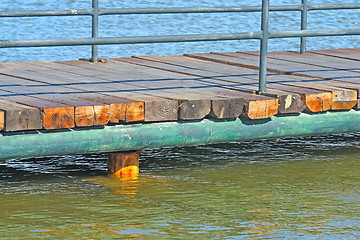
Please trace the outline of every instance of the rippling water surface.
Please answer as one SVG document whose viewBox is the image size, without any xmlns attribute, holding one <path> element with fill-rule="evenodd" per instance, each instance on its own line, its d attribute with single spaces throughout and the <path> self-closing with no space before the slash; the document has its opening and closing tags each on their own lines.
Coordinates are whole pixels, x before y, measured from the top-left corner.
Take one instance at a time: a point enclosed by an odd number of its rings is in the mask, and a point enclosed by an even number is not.
<svg viewBox="0 0 360 240">
<path fill-rule="evenodd" d="M 215 13 L 211 14 L 181 14 L 100 16 L 99 37 L 130 36 L 176 35 L 183 34 L 228 33 L 240 33 L 260 30 L 260 13 Z M 77 38 L 91 37 L 91 16 L 73 16 L 72 17 L 30 18 L 1 18 L 1 39 Z M 259 40 L 244 40 L 236 41 L 148 44 L 100 46 L 100 57 L 126 57 L 136 55 L 173 55 L 193 52 L 226 51 L 246 51 L 259 49 Z M 52 48 L 6 49 L 0 49 L 0 61 L 54 60 L 70 60 L 90 57 L 90 47 L 50 47 Z M 244 0 L 174 0 L 169 1 L 157 0 L 99 0 L 101 8 L 183 7 L 200 6 L 261 6 L 261 0 L 248 1 Z M 309 12 L 308 29 L 324 29 L 353 28 L 360 27 L 360 10 L 333 10 L 331 11 L 313 11 Z M 31 0 L 1 0 L 0 5 L 0 10 L 19 10 L 78 9 L 91 8 L 91 0 L 49 0 L 45 1 Z M 308 38 L 308 49 L 323 49 L 360 47 L 360 36 Z M 300 30 L 300 12 L 270 12 L 270 30 Z M 299 39 L 271 39 L 269 46 L 270 51 L 299 50 Z M 320 4 L 359 3 L 359 0 L 309 0 L 309 4 Z M 300 4 L 302 0 L 270 0 L 270 5 L 279 5 Z"/>
<path fill-rule="evenodd" d="M 359 179 L 360 133 L 316 137 L 269 140 L 194 147 L 145 150 L 141 155 L 141 174 L 138 178 L 120 180 L 107 176 L 106 155 L 59 156 L 30 159 L 16 159 L 0 164 L 0 205 L 2 210 L 0 220 L 0 239 L 231 239 L 360 239 L 359 202 L 360 198 Z M 260 14 L 256 13 L 237 14 L 212 14 L 145 16 L 103 16 L 100 20 L 100 36 L 119 36 L 258 31 Z M 86 17 L 1 19 L 1 39 L 23 39 L 85 37 L 90 36 L 90 19 Z M 258 41 L 221 42 L 112 46 L 100 46 L 100 56 L 105 57 L 116 57 L 153 54 L 160 55 L 180 54 L 190 52 L 258 50 Z M 0 61 L 61 60 L 89 57 L 89 47 L 67 47 L 59 48 L 0 49 Z M 166 1 L 155 0 L 147 1 L 118 1 L 100 0 L 101 7 L 141 7 L 220 6 L 249 5 L 249 1 L 236 0 L 218 1 L 203 0 L 187 1 L 182 0 Z M 309 29 L 359 28 L 359 11 L 343 11 L 312 12 L 309 18 Z M 61 9 L 90 8 L 90 2 L 83 0 L 36 1 L 32 0 L 1 0 L 0 10 Z M 353 37 L 309 38 L 309 49 L 360 47 L 360 38 Z M 299 29 L 299 13 L 271 13 L 271 28 L 276 30 Z M 286 39 L 270 41 L 270 50 L 297 50 L 298 40 Z M 270 4 L 299 4 L 294 0 L 272 0 Z M 340 3 L 333 0 L 314 0 L 309 3 Z M 253 1 L 250 5 L 259 5 L 261 1 Z M 358 3 L 359 1 L 345 1 L 341 3 Z"/>
<path fill-rule="evenodd" d="M 119 180 L 106 175 L 106 155 L 72 156 L 12 160 L 0 166 L 0 184 L 2 191 L 0 201 L 2 208 L 0 235 L 7 239 L 46 239 L 53 237 L 64 239 L 252 239 L 260 238 L 289 239 L 358 239 L 360 235 L 359 202 L 360 198 L 359 175 L 360 134 L 345 134 L 309 138 L 269 140 L 182 148 L 169 148 L 143 151 L 141 158 L 141 174 L 139 178 Z"/>
</svg>

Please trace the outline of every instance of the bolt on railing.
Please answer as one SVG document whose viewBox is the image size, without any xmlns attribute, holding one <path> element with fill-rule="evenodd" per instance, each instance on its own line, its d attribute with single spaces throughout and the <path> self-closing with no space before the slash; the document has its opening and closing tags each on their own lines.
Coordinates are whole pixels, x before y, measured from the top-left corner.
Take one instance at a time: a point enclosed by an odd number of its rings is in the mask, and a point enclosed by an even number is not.
<svg viewBox="0 0 360 240">
<path fill-rule="evenodd" d="M 306 37 L 331 36 L 356 35 L 360 35 L 360 28 L 327 30 L 307 30 L 307 19 L 309 11 L 322 10 L 360 9 L 360 3 L 350 4 L 340 4 L 314 5 L 308 4 L 308 0 L 301 0 L 301 4 L 297 5 L 275 6 L 270 6 L 269 0 L 262 0 L 262 6 L 234 7 L 203 7 L 181 8 L 123 8 L 107 9 L 99 8 L 99 0 L 92 0 L 92 9 L 64 10 L 30 11 L 0 11 L 0 17 L 23 17 L 56 16 L 74 16 L 87 15 L 92 17 L 92 38 L 50 39 L 18 40 L 0 40 L 0 48 L 31 47 L 64 46 L 92 45 L 91 61 L 98 62 L 98 45 L 121 44 L 156 43 L 179 42 L 209 41 L 228 40 L 260 39 L 260 57 L 259 80 L 259 93 L 266 91 L 267 62 L 268 44 L 268 39 L 279 38 L 290 38 L 295 37 L 300 38 L 300 53 L 306 53 Z M 145 14 L 208 13 L 233 12 L 261 12 L 261 30 L 254 32 L 227 34 L 201 34 L 179 35 L 155 36 L 127 37 L 99 37 L 99 16 L 104 15 Z M 269 31 L 269 11 L 301 11 L 301 30 L 289 31 Z"/>
</svg>

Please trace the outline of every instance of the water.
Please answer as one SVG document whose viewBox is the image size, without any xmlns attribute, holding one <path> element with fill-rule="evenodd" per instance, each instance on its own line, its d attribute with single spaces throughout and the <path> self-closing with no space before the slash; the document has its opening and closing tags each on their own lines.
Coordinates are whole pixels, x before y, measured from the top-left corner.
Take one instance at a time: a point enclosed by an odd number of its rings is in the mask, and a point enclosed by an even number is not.
<svg viewBox="0 0 360 240">
<path fill-rule="evenodd" d="M 52 237 L 59 239 L 272 239 L 358 239 L 360 235 L 359 202 L 360 198 L 359 173 L 360 134 L 344 134 L 319 137 L 280 139 L 276 141 L 258 141 L 226 144 L 222 145 L 146 150 L 141 156 L 141 176 L 137 179 L 120 180 L 106 176 L 106 156 L 102 155 L 40 158 L 36 159 L 14 160 L 0 166 L 0 183 L 2 191 L 0 202 L 2 209 L 0 236 L 6 239 L 48 239 Z"/>
<path fill-rule="evenodd" d="M 217 13 L 213 14 L 184 14 L 100 16 L 99 37 L 165 35 L 219 33 L 237 33 L 260 30 L 260 13 Z M 91 18 L 87 16 L 72 17 L 30 18 L 1 18 L 1 39 L 22 39 L 91 37 Z M 100 46 L 100 57 L 128 57 L 134 55 L 174 55 L 192 52 L 227 51 L 238 51 L 259 50 L 259 40 L 244 40 L 236 41 L 148 44 Z M 9 49 L 0 49 L 0 61 L 53 60 L 70 60 L 90 57 L 90 47 L 60 47 L 23 49 L 19 48 Z M 178 0 L 167 1 L 155 0 L 148 1 L 138 0 L 100 0 L 100 7 L 106 8 L 123 7 L 177 7 L 200 6 L 260 6 L 261 0 L 250 1 L 240 0 L 194 0 L 190 1 Z M 314 29 L 356 28 L 360 26 L 360 10 L 336 10 L 332 11 L 313 11 L 309 13 L 308 29 Z M 49 0 L 45 1 L 29 0 L 1 0 L 0 5 L 0 10 L 23 10 L 74 9 L 91 8 L 91 0 Z M 360 47 L 360 36 L 343 36 L 341 37 L 330 37 L 308 38 L 308 49 L 322 49 Z M 300 12 L 272 12 L 270 20 L 270 30 L 300 30 Z M 299 39 L 272 39 L 269 46 L 270 51 L 299 50 Z M 359 3 L 359 0 L 310 0 L 309 4 Z M 271 5 L 299 4 L 301 0 L 270 0 Z"/>
<path fill-rule="evenodd" d="M 30 159 L 15 159 L 0 165 L 0 204 L 2 211 L 0 219 L 0 239 L 238 239 L 360 239 L 359 202 L 360 198 L 359 173 L 360 133 L 316 137 L 279 139 L 182 148 L 170 148 L 146 150 L 141 154 L 141 173 L 140 178 L 121 180 L 106 175 L 106 156 L 102 154 L 94 155 L 60 156 Z M 101 36 L 118 36 L 253 31 L 259 28 L 259 13 L 243 14 L 185 15 L 101 17 Z M 88 17 L 48 18 L 1 19 L 1 39 L 86 37 L 90 35 Z M 212 43 L 150 44 L 100 47 L 100 55 L 104 57 L 116 57 L 153 54 L 160 55 L 180 54 L 190 52 L 258 50 L 258 42 L 254 40 Z M 67 47 L 60 48 L 0 49 L 0 61 L 47 60 L 62 60 L 89 57 L 89 47 Z M 100 0 L 102 7 L 155 7 L 247 5 L 249 1 L 211 1 L 207 0 L 185 1 L 110 1 Z M 309 19 L 309 29 L 315 29 L 359 26 L 359 11 L 312 12 Z M 1 10 L 58 9 L 89 8 L 90 2 L 83 0 L 38 1 L 30 0 L 1 0 L 0 5 Z M 353 37 L 309 38 L 309 49 L 317 49 L 352 47 L 359 47 L 360 38 Z M 271 13 L 271 29 L 299 29 L 298 13 Z M 286 39 L 270 41 L 270 50 L 297 50 L 298 40 Z M 272 0 L 271 4 L 296 4 L 300 1 Z M 317 0 L 310 3 L 338 3 L 338 1 L 325 1 Z M 251 5 L 259 5 L 261 1 L 252 1 Z M 344 3 L 354 3 L 360 1 L 340 1 Z M 85 27 L 76 22 L 81 20 Z"/>
</svg>

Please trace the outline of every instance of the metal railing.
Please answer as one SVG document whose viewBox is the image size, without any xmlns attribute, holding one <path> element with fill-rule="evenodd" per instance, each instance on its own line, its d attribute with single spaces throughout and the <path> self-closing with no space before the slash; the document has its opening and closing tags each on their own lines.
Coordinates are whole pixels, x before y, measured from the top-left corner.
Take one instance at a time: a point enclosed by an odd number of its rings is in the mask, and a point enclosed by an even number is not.
<svg viewBox="0 0 360 240">
<path fill-rule="evenodd" d="M 92 45 L 92 52 L 91 61 L 98 62 L 98 45 L 122 44 L 157 43 L 180 42 L 209 41 L 229 40 L 260 39 L 260 58 L 259 81 L 259 92 L 266 92 L 266 87 L 268 40 L 275 38 L 288 38 L 297 37 L 301 39 L 300 44 L 300 53 L 306 53 L 306 37 L 331 36 L 360 35 L 360 28 L 348 29 L 322 30 L 307 30 L 307 19 L 309 11 L 322 10 L 360 9 L 360 3 L 350 4 L 333 4 L 329 5 L 309 4 L 307 0 L 301 0 L 301 4 L 295 5 L 273 6 L 269 6 L 269 0 L 262 0 L 262 6 L 234 7 L 204 7 L 182 8 L 123 8 L 107 9 L 99 8 L 99 0 L 92 0 L 92 9 L 53 10 L 41 11 L 0 11 L 0 17 L 28 17 L 63 16 L 74 16 L 87 15 L 92 17 L 92 38 L 52 39 L 14 40 L 0 40 L 0 48 L 33 47 Z M 99 21 L 99 16 L 104 15 L 146 14 L 166 14 L 189 13 L 221 13 L 239 12 L 261 12 L 261 30 L 254 32 L 227 34 L 202 34 L 180 35 L 154 36 L 126 37 L 98 37 Z M 269 11 L 301 11 L 301 30 L 287 31 L 269 31 Z"/>
</svg>

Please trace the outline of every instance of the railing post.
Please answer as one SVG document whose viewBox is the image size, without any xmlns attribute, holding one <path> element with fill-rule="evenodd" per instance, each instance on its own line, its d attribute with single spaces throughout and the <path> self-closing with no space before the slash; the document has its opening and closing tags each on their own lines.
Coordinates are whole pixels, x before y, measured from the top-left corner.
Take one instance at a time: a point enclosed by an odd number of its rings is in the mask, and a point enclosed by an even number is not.
<svg viewBox="0 0 360 240">
<path fill-rule="evenodd" d="M 92 11 L 93 9 L 92 16 L 92 37 L 94 38 L 98 37 L 98 28 L 99 10 L 99 4 L 98 0 L 92 0 Z M 98 60 L 98 45 L 92 45 L 92 54 L 91 61 L 93 62 L 97 62 Z"/>
<path fill-rule="evenodd" d="M 307 25 L 308 19 L 307 21 L 308 15 L 308 1 L 306 0 L 302 0 L 302 4 L 301 19 L 301 30 L 307 30 Z M 301 37 L 300 48 L 300 53 L 304 54 L 305 52 L 306 54 L 306 37 Z"/>
<path fill-rule="evenodd" d="M 269 0 L 262 0 L 262 8 L 261 23 L 261 27 L 262 35 L 260 49 L 260 59 L 259 80 L 259 93 L 264 92 L 266 91 L 266 87 L 267 67 L 268 43 L 269 35 Z"/>
</svg>

